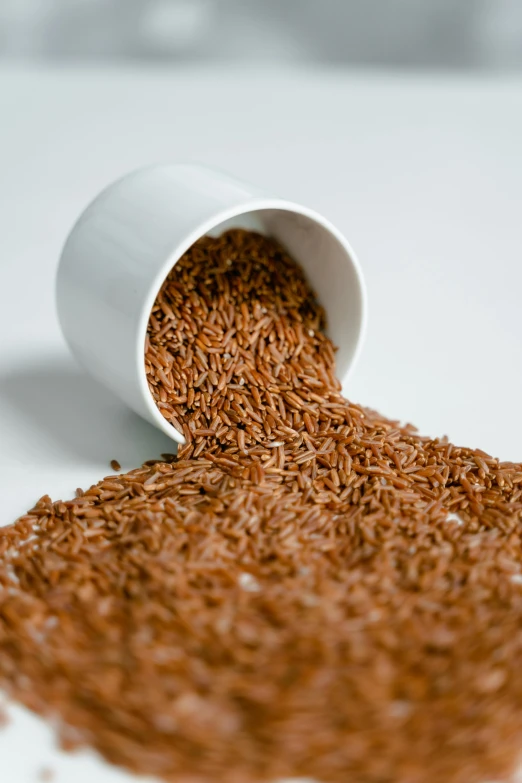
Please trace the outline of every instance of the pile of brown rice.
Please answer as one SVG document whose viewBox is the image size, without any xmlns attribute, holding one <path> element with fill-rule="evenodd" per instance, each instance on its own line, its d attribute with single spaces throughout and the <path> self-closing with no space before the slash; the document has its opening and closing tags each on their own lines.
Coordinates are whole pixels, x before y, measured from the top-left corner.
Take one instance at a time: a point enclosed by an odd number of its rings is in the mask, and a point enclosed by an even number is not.
<svg viewBox="0 0 522 783">
<path fill-rule="evenodd" d="M 102 481 L 68 502 L 42 498 L 30 512 L 0 534 L 0 685 L 31 709 L 58 720 L 66 747 L 87 743 L 115 763 L 173 781 L 262 782 L 293 775 L 346 783 L 472 783 L 508 777 L 516 765 L 522 738 L 522 465 L 500 462 L 481 451 L 455 447 L 444 439 L 431 439 L 343 399 L 336 379 L 333 346 L 324 333 L 325 318 L 299 268 L 273 240 L 238 230 L 194 244 L 165 281 L 151 314 L 145 360 L 151 392 L 163 414 L 188 441 L 178 454 Z"/>
</svg>

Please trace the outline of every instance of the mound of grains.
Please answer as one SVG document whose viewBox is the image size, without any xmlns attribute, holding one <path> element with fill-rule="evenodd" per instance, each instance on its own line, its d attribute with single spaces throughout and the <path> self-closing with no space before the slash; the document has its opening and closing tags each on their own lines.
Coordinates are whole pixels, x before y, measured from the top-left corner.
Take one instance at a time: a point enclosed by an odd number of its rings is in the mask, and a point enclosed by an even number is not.
<svg viewBox="0 0 522 783">
<path fill-rule="evenodd" d="M 190 249 L 165 281 L 150 318 L 145 362 L 151 391 L 163 415 L 186 437 L 179 454 L 106 479 L 70 501 L 53 503 L 47 496 L 0 536 L 0 684 L 15 698 L 58 723 L 66 747 L 87 743 L 113 762 L 172 781 L 262 782 L 292 775 L 342 783 L 475 783 L 508 778 L 518 762 L 522 736 L 522 465 L 498 462 L 482 451 L 456 447 L 443 439 L 430 439 L 342 398 L 335 375 L 333 346 L 323 333 L 324 316 L 298 267 L 274 241 L 244 231 L 230 231 L 218 239 L 205 238 Z"/>
</svg>

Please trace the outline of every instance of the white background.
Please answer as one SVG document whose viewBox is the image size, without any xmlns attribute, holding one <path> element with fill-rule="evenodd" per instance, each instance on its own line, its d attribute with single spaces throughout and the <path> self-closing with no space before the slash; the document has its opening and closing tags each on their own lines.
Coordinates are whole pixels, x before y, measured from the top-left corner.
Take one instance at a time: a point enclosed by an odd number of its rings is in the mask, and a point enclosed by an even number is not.
<svg viewBox="0 0 522 783">
<path fill-rule="evenodd" d="M 348 76 L 339 71 L 262 73 L 227 70 L 178 70 L 171 75 L 151 69 L 147 72 L 107 70 L 0 70 L 0 525 L 9 523 L 45 493 L 64 498 L 109 473 L 109 461 L 116 457 L 127 470 L 173 446 L 168 439 L 138 418 L 82 372 L 70 358 L 59 331 L 54 308 L 54 276 L 61 245 L 78 212 L 108 182 L 131 168 L 153 162 L 193 160 L 209 163 L 321 211 L 345 232 L 360 258 L 369 289 L 369 326 L 365 349 L 351 380 L 350 397 L 394 417 L 414 422 L 427 434 L 447 434 L 459 444 L 478 446 L 505 459 L 522 459 L 522 256 L 521 245 L 522 165 L 522 81 L 477 78 Z M 32 783 L 43 766 L 52 765 L 57 783 L 113 783 L 131 779 L 84 754 L 78 758 L 54 753 L 50 733 L 39 720 L 16 708 L 12 725 L 0 733 L 0 778 L 3 783 Z"/>
</svg>

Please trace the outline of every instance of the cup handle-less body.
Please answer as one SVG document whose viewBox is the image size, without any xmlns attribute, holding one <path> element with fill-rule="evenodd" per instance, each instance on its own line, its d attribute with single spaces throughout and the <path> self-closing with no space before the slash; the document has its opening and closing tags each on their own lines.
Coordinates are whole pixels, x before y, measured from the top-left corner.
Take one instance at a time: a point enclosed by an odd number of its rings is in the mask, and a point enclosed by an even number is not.
<svg viewBox="0 0 522 783">
<path fill-rule="evenodd" d="M 114 392 L 128 405 L 180 444 L 184 439 L 160 414 L 148 389 L 144 365 L 144 344 L 149 315 L 156 296 L 167 274 L 187 249 L 199 238 L 208 233 L 216 234 L 230 226 L 250 228 L 269 234 L 280 240 L 303 268 L 327 315 L 329 336 L 338 347 L 337 362 L 339 378 L 344 382 L 358 354 L 364 332 L 366 313 L 365 290 L 360 267 L 346 239 L 326 220 L 308 208 L 270 196 L 257 188 L 203 166 L 179 164 L 151 167 L 133 172 L 108 187 L 90 204 L 74 226 L 65 244 L 58 269 L 56 294 L 59 319 L 65 337 L 74 355 L 86 370 Z"/>
</svg>

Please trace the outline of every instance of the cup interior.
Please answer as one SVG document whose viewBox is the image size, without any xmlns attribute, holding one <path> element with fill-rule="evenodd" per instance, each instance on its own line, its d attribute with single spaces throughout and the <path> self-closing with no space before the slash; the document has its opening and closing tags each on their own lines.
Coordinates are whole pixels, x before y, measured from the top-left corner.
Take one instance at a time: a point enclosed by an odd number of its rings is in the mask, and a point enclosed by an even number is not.
<svg viewBox="0 0 522 783">
<path fill-rule="evenodd" d="M 300 264 L 326 313 L 328 335 L 337 348 L 336 362 L 338 375 L 344 388 L 350 371 L 357 357 L 365 327 L 365 294 L 359 265 L 348 243 L 340 233 L 324 219 L 310 210 L 292 205 L 285 207 L 274 207 L 251 209 L 217 221 L 203 230 L 199 235 L 218 236 L 226 230 L 233 228 L 240 228 L 259 232 L 275 238 L 284 245 L 294 259 Z M 160 413 L 148 388 L 143 362 L 143 379 L 147 388 L 149 400 L 154 409 L 151 413 L 159 426 L 178 443 L 183 444 L 185 439 Z M 161 281 L 162 282 L 188 247 L 200 237 L 196 237 L 186 248 L 171 257 Z"/>
</svg>

